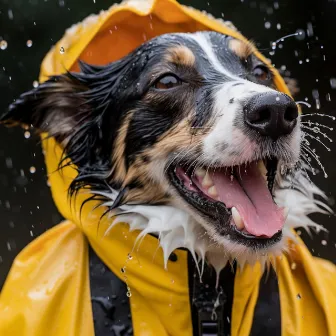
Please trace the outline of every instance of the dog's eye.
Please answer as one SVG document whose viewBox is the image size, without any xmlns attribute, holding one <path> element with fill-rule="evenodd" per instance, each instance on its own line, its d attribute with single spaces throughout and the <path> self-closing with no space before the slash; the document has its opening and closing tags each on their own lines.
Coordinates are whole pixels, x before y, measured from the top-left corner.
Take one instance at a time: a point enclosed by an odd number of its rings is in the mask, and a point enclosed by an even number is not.
<svg viewBox="0 0 336 336">
<path fill-rule="evenodd" d="M 253 74 L 258 80 L 262 81 L 266 81 L 270 79 L 271 77 L 269 69 L 265 66 L 261 65 L 257 65 L 253 70 Z"/>
<path fill-rule="evenodd" d="M 173 75 L 170 75 L 172 74 L 161 77 L 154 85 L 154 86 L 156 89 L 165 90 L 173 88 L 181 85 L 182 83 L 182 82 L 177 76 Z"/>
</svg>

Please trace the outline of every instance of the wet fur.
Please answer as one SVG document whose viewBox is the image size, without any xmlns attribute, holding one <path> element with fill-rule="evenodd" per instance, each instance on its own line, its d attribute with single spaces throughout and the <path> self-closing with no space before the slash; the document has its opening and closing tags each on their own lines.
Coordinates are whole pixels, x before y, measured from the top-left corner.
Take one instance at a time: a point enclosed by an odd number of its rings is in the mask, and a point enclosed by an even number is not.
<svg viewBox="0 0 336 336">
<path fill-rule="evenodd" d="M 193 254 L 197 253 L 204 261 L 205 255 L 213 265 L 219 269 L 228 261 L 236 259 L 242 264 L 268 258 L 258 252 L 251 252 L 248 247 L 236 245 L 225 238 L 221 247 L 215 232 L 207 231 L 198 222 L 198 215 L 190 216 L 187 212 L 187 206 L 180 207 L 181 199 L 172 188 L 164 173 L 168 162 L 172 163 L 184 159 L 183 154 L 191 162 L 202 156 L 201 143 L 216 122 L 212 97 L 208 95 L 220 76 L 219 72 L 212 69 L 210 61 L 203 61 L 197 57 L 202 51 L 196 40 L 206 38 L 198 33 L 194 39 L 193 49 L 188 47 L 186 34 L 165 35 L 148 42 L 120 60 L 105 66 L 92 66 L 81 62 L 81 72 L 65 74 L 51 78 L 37 88 L 23 95 L 11 105 L 8 111 L 1 119 L 5 123 L 32 125 L 40 132 L 46 132 L 64 146 L 64 157 L 60 165 L 70 164 L 68 158 L 77 167 L 78 175 L 73 181 L 69 191 L 70 195 L 88 187 L 93 193 L 93 198 L 103 199 L 102 203 L 112 215 L 119 212 L 116 222 L 127 219 L 132 229 L 142 229 L 140 237 L 148 233 L 159 234 L 166 261 L 173 248 L 187 247 Z M 243 69 L 239 62 L 258 62 L 253 55 L 253 45 L 240 42 L 216 33 L 207 33 L 206 39 L 228 44 L 233 56 L 222 60 L 234 73 Z M 173 94 L 152 89 L 154 81 L 166 72 L 182 73 L 189 83 Z M 321 192 L 314 186 L 307 191 L 300 183 L 307 181 L 300 175 L 297 180 L 299 193 L 310 206 L 302 215 L 309 224 L 313 225 L 306 216 L 312 211 L 321 211 L 313 196 Z M 278 184 L 283 187 L 279 203 L 285 203 L 284 189 L 291 193 L 295 193 L 282 177 Z M 299 222 L 304 226 L 302 218 L 287 225 L 285 238 L 291 236 L 289 228 L 296 227 Z M 281 243 L 266 252 L 278 254 L 284 249 L 285 239 Z M 162 220 L 152 226 L 151 217 L 153 213 Z M 123 210 L 129 212 L 131 208 L 134 217 L 119 215 Z M 170 211 L 176 221 L 166 216 Z M 281 147 L 280 151 L 285 155 L 285 147 Z M 297 206 L 301 209 L 303 205 L 298 202 Z M 225 149 L 223 142 L 219 147 Z M 166 217 L 171 219 L 167 224 Z"/>
</svg>

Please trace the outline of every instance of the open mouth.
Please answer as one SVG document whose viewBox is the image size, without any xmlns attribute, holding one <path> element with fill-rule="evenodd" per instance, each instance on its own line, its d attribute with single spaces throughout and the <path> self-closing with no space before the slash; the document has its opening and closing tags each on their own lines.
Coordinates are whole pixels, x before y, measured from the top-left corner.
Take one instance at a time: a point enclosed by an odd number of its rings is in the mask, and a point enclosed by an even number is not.
<svg viewBox="0 0 336 336">
<path fill-rule="evenodd" d="M 286 217 L 285 210 L 277 206 L 272 196 L 278 162 L 275 158 L 251 162 L 240 166 L 215 168 L 207 167 L 197 167 L 186 164 L 180 164 L 169 169 L 168 172 L 171 182 L 183 198 L 204 217 L 214 225 L 216 232 L 241 244 L 262 248 L 269 246 L 279 241 L 282 236 L 282 230 Z"/>
</svg>

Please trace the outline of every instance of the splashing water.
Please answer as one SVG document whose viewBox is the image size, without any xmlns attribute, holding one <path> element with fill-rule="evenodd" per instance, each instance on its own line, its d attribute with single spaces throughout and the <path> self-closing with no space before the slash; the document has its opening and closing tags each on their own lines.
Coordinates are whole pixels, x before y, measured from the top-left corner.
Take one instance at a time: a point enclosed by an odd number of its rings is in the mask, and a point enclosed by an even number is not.
<svg viewBox="0 0 336 336">
<path fill-rule="evenodd" d="M 272 42 L 271 46 L 272 44 L 272 49 L 276 49 L 276 47 L 279 42 L 283 42 L 285 39 L 296 36 L 303 36 L 304 38 L 304 32 L 301 30 L 300 30 L 295 33 L 289 34 L 280 38 L 277 40 L 273 42 Z"/>
<path fill-rule="evenodd" d="M 121 272 L 123 275 L 124 281 L 126 285 L 127 290 L 126 295 L 129 299 L 132 296 L 131 289 L 129 286 L 128 282 L 128 278 L 126 274 L 127 266 L 129 262 L 129 261 L 133 259 L 133 255 L 132 257 L 131 253 L 128 253 L 127 258 L 125 262 L 125 264 L 123 268 L 122 267 Z"/>
<path fill-rule="evenodd" d="M 313 113 L 311 114 L 307 114 L 301 115 L 301 119 L 302 117 L 311 116 L 315 116 L 328 117 L 332 119 L 332 120 L 336 120 L 336 117 L 326 114 L 318 113 Z"/>
<path fill-rule="evenodd" d="M 302 151 L 304 155 L 306 155 L 308 161 L 310 162 L 312 157 L 315 160 L 318 165 L 322 170 L 325 178 L 329 177 L 328 176 L 324 167 L 320 160 L 320 157 L 316 154 L 316 150 L 314 148 L 308 147 L 307 143 L 304 140 L 302 143 Z M 304 136 L 307 136 L 307 133 L 304 133 Z"/>
<path fill-rule="evenodd" d="M 296 101 L 296 104 L 301 104 L 307 106 L 309 108 L 311 108 L 311 104 L 307 103 L 309 102 L 301 101 Z"/>
<path fill-rule="evenodd" d="M 315 126 L 328 129 L 328 130 L 333 131 L 333 128 L 326 125 L 321 124 L 316 122 L 313 122 L 309 120 L 310 121 L 304 121 L 302 122 L 301 120 L 301 124 L 308 124 L 310 126 Z"/>
</svg>

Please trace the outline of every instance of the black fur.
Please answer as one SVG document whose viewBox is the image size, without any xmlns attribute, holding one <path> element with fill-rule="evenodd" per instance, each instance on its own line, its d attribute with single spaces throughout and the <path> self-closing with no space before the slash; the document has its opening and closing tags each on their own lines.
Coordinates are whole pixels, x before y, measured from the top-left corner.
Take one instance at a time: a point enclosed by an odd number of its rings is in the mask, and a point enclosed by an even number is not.
<svg viewBox="0 0 336 336">
<path fill-rule="evenodd" d="M 207 132 L 205 126 L 211 117 L 214 104 L 213 89 L 218 83 L 229 79 L 215 69 L 198 43 L 184 34 L 169 34 L 160 36 L 148 42 L 118 61 L 102 66 L 90 65 L 80 61 L 80 73 L 68 73 L 53 77 L 38 87 L 20 96 L 0 119 L 4 123 L 19 123 L 29 125 L 57 140 L 64 147 L 64 154 L 59 167 L 73 163 L 77 167 L 78 174 L 71 184 L 69 195 L 76 194 L 78 190 L 85 188 L 108 191 L 112 188 L 120 192 L 118 200 L 113 207 L 123 205 L 125 196 L 129 190 L 143 187 L 144 182 L 133 178 L 126 187 L 124 181 L 116 178 L 115 166 L 113 160 L 113 149 L 120 129 L 127 117 L 131 115 L 124 142 L 125 147 L 122 159 L 127 171 L 139 156 L 144 165 L 152 160 L 143 152 L 156 144 L 168 130 L 172 130 L 182 121 L 186 120 L 191 136 L 201 130 Z M 207 36 L 214 46 L 219 60 L 233 72 L 244 78 L 251 79 L 251 69 L 256 63 L 256 59 L 253 55 L 248 62 L 243 62 L 233 53 L 228 50 L 228 43 L 231 38 L 211 31 Z M 176 64 L 165 61 L 168 48 L 185 45 L 195 54 L 195 65 Z M 155 89 L 155 82 L 164 75 L 173 73 L 181 79 L 181 85 L 177 88 L 161 91 Z"/>
</svg>

